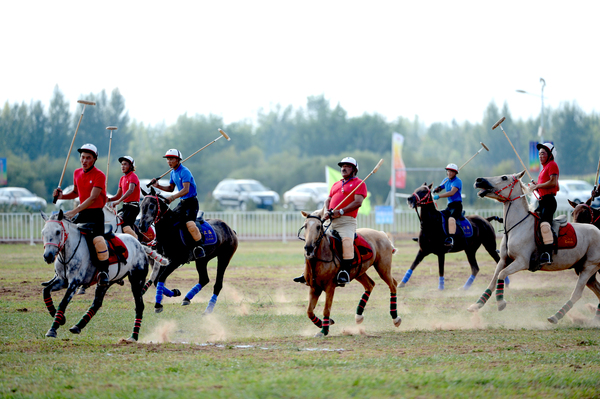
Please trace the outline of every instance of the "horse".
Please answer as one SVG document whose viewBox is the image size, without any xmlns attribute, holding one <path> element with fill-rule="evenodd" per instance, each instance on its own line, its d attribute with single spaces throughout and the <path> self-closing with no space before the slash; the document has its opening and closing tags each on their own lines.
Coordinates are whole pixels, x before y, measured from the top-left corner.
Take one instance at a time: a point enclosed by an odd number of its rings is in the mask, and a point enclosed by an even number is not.
<svg viewBox="0 0 600 399">
<path fill-rule="evenodd" d="M 477 215 L 466 216 L 472 227 L 472 236 L 462 238 L 457 234 L 450 252 L 444 244 L 445 232 L 444 234 L 442 213 L 436 209 L 431 193 L 432 184 L 425 183 L 417 188 L 411 196 L 407 198 L 408 205 L 416 211 L 421 223 L 421 229 L 418 240 L 419 250 L 412 264 L 398 287 L 401 288 L 405 287 L 415 269 L 426 256 L 433 253 L 438 257 L 439 279 L 438 290 L 444 290 L 444 271 L 445 253 L 465 251 L 471 270 L 471 275 L 462 288 L 465 290 L 470 288 L 479 271 L 479 267 L 476 258 L 476 252 L 482 244 L 496 263 L 500 260 L 496 247 L 496 234 L 490 220 L 501 220 L 496 216 L 485 219 Z M 421 215 L 418 214 L 417 207 L 421 207 Z"/>
<path fill-rule="evenodd" d="M 586 285 L 600 299 L 600 285 L 595 276 L 600 269 L 600 231 L 592 225 L 576 223 L 566 225 L 576 234 L 576 239 L 570 237 L 568 246 L 559 247 L 551 264 L 540 266 L 535 256 L 537 249 L 535 234 L 537 216 L 529 210 L 526 196 L 529 190 L 521 181 L 525 171 L 517 174 L 483 178 L 477 178 L 473 186 L 479 190 L 478 195 L 482 198 L 486 197 L 501 202 L 504 210 L 504 235 L 501 243 L 500 258 L 493 277 L 488 287 L 476 303 L 467 308 L 473 313 L 483 307 L 492 294 L 495 286 L 498 310 L 502 310 L 507 306 L 504 297 L 504 281 L 506 277 L 523 270 L 559 271 L 573 268 L 579 277 L 570 298 L 561 309 L 546 319 L 556 325 L 581 297 L 583 289 Z M 600 310 L 596 312 L 595 320 L 600 321 Z"/>
<path fill-rule="evenodd" d="M 169 290 L 164 284 L 169 275 L 180 266 L 193 260 L 193 244 L 184 242 L 182 238 L 189 234 L 185 225 L 180 224 L 176 214 L 171 210 L 163 197 L 152 188 L 149 194 L 142 191 L 145 196 L 141 204 L 140 232 L 145 233 L 151 224 L 155 225 L 158 252 L 162 253 L 170 260 L 166 266 L 161 267 L 155 282 L 156 287 L 155 312 L 160 313 L 163 309 L 162 300 L 164 295 L 169 297 L 178 296 L 179 290 Z M 207 265 L 210 260 L 217 257 L 217 274 L 212 296 L 203 314 L 209 314 L 213 311 L 223 284 L 224 274 L 238 246 L 237 234 L 223 221 L 219 219 L 205 219 L 202 223 L 196 222 L 200 231 L 202 231 L 201 224 L 208 224 L 214 232 L 214 243 L 205 243 L 204 248 L 206 256 L 194 260 L 199 277 L 198 283 L 187 293 L 182 302 L 182 306 L 189 305 L 194 296 L 205 286 L 210 282 L 207 271 Z M 207 235 L 203 233 L 203 240 Z M 179 229 L 183 225 L 183 230 Z"/>
<path fill-rule="evenodd" d="M 330 326 L 335 323 L 330 317 L 334 294 L 337 285 L 336 278 L 341 262 L 332 245 L 332 234 L 324 228 L 323 210 L 317 210 L 310 214 L 302 211 L 305 221 L 298 233 L 298 237 L 306 242 L 304 247 L 305 265 L 304 275 L 310 288 L 307 316 L 321 331 L 314 336 L 321 337 L 328 335 Z M 392 276 L 392 256 L 396 251 L 391 241 L 384 232 L 366 228 L 360 228 L 355 232 L 367 242 L 372 251 L 372 256 L 364 261 L 358 259 L 359 265 L 349 270 L 350 277 L 361 283 L 365 289 L 356 311 L 355 320 L 358 325 L 364 321 L 363 310 L 376 283 L 365 273 L 372 265 L 390 289 L 390 314 L 396 327 L 400 326 L 401 320 L 397 312 L 396 288 L 397 282 Z M 323 290 L 326 295 L 322 321 L 315 315 L 314 309 Z M 304 238 L 300 237 L 301 230 L 304 229 Z"/>
<path fill-rule="evenodd" d="M 600 229 L 600 210 L 592 207 L 591 206 L 593 198 L 589 198 L 585 203 L 576 203 L 570 200 L 568 200 L 569 203 L 574 209 L 572 213 L 572 218 L 575 223 L 584 223 L 591 224 L 595 226 Z"/>
<path fill-rule="evenodd" d="M 54 321 L 45 337 L 57 337 L 57 329 L 66 322 L 65 311 L 77 288 L 83 285 L 90 286 L 97 282 L 97 271 L 91 262 L 89 249 L 78 226 L 70 220 L 65 218 L 62 211 L 50 217 L 42 213 L 45 223 L 42 233 L 44 248 L 44 260 L 49 264 L 54 262 L 56 276 L 49 285 L 44 288 L 43 295 L 47 309 Z M 145 251 L 140 243 L 128 234 L 118 234 L 117 236 L 126 247 L 127 253 L 126 259 L 120 259 L 110 265 L 108 272 L 110 283 L 107 287 L 97 286 L 94 300 L 92 305 L 78 323 L 68 330 L 74 334 L 79 334 L 101 307 L 105 295 L 109 287 L 127 276 L 131 284 L 131 288 L 135 303 L 135 320 L 132 335 L 126 340 L 134 342 L 138 340 L 144 309 L 144 304 L 142 298 L 142 290 L 148 270 L 148 260 Z M 53 303 L 51 292 L 60 290 L 65 288 L 66 292 L 57 310 Z"/>
</svg>

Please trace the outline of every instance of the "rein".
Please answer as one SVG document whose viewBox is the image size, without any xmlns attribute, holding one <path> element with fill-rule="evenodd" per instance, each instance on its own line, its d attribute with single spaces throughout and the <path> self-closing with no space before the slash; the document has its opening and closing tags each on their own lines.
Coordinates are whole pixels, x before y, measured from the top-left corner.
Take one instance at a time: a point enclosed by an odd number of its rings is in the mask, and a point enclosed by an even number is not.
<svg viewBox="0 0 600 399">
<path fill-rule="evenodd" d="M 416 208 L 421 207 L 428 204 L 434 203 L 433 199 L 431 195 L 431 191 L 427 189 L 427 193 L 421 198 L 417 195 L 416 190 L 413 194 L 413 198 L 414 196 L 416 199 L 414 207 L 414 209 L 417 215 L 420 222 L 421 224 L 422 222 L 421 216 Z"/>
<path fill-rule="evenodd" d="M 327 231 L 331 225 L 331 223 L 325 227 L 324 226 L 325 221 L 318 216 L 308 215 L 305 219 L 313 218 L 318 220 L 321 224 L 322 229 L 318 239 L 316 240 L 315 244 L 315 248 L 319 248 L 323 239 L 325 236 Z M 317 261 L 326 262 L 334 262 L 335 258 L 335 255 L 332 249 L 332 260 L 327 260 L 321 259 L 317 257 L 312 259 Z M 300 236 L 301 231 L 307 226 L 303 225 L 298 231 L 298 238 L 303 241 L 307 241 Z"/>
<path fill-rule="evenodd" d="M 514 198 L 510 198 L 514 189 L 514 188 L 519 180 L 513 174 L 513 182 L 502 188 L 493 193 L 498 196 L 503 199 L 504 199 L 504 203 L 508 202 L 508 207 L 504 215 L 504 233 L 507 238 L 508 243 L 508 233 L 511 231 L 529 217 L 533 214 L 529 210 L 525 216 L 518 222 L 514 225 L 508 229 L 507 229 L 506 225 L 507 221 L 507 217 L 510 210 L 510 208 L 515 200 L 522 198 L 526 196 L 526 194 L 519 195 Z M 499 193 L 503 191 L 510 187 L 510 191 L 507 198 Z"/>
<path fill-rule="evenodd" d="M 147 198 L 151 198 L 156 200 L 157 204 L 157 212 L 154 218 L 153 224 L 154 222 L 155 226 L 166 214 L 167 213 L 166 211 L 163 213 L 161 207 L 161 200 L 158 195 L 156 196 L 147 196 Z M 163 214 L 161 215 L 162 212 Z"/>
<path fill-rule="evenodd" d="M 44 249 L 48 245 L 52 245 L 58 247 L 58 254 L 57 258 L 65 267 L 72 260 L 74 256 L 77 252 L 79 245 L 80 245 L 83 234 L 80 234 L 78 243 L 76 247 L 73 251 L 71 257 L 66 261 L 64 261 L 66 254 L 66 249 L 65 249 L 69 234 L 67 230 L 64 225 L 63 221 L 57 220 L 47 220 L 46 223 L 51 222 L 59 223 L 61 227 L 61 238 L 58 244 L 55 244 L 50 242 L 44 243 Z"/>
</svg>

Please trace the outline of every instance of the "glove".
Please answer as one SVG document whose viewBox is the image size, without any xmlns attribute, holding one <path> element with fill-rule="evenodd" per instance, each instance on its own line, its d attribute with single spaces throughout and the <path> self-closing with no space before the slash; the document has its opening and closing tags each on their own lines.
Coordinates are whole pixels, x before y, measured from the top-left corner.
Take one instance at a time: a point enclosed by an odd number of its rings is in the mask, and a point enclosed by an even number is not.
<svg viewBox="0 0 600 399">
<path fill-rule="evenodd" d="M 443 189 L 441 188 L 443 187 L 440 186 L 436 187 L 433 191 L 434 193 L 438 193 Z"/>
<path fill-rule="evenodd" d="M 434 200 L 438 200 L 440 198 L 439 195 L 435 194 L 434 193 L 433 198 Z"/>
</svg>

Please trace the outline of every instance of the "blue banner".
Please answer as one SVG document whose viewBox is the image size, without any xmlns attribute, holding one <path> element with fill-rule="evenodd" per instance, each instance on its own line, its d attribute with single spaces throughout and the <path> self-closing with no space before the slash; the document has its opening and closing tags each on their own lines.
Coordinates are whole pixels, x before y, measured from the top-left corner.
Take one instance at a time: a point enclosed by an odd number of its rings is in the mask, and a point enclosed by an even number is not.
<svg viewBox="0 0 600 399">
<path fill-rule="evenodd" d="M 8 184 L 7 179 L 7 158 L 0 158 L 0 186 L 5 186 Z"/>
<path fill-rule="evenodd" d="M 376 206 L 375 208 L 376 220 L 376 224 L 393 224 L 394 221 L 393 214 L 392 206 Z"/>
</svg>

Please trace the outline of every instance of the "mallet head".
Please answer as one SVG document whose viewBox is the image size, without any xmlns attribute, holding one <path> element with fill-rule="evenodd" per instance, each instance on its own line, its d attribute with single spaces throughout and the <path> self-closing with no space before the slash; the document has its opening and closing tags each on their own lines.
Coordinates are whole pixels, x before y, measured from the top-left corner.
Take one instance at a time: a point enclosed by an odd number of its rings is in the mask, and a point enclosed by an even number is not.
<svg viewBox="0 0 600 399">
<path fill-rule="evenodd" d="M 497 127 L 501 125 L 501 123 L 503 123 L 506 118 L 507 117 L 502 117 L 501 119 L 492 126 L 492 130 L 496 129 Z"/>
<path fill-rule="evenodd" d="M 106 130 L 110 130 L 113 131 L 118 129 L 118 127 L 114 126 L 110 126 L 106 127 Z"/>
<path fill-rule="evenodd" d="M 479 143 L 482 145 L 483 149 L 484 147 L 488 152 L 490 151 L 488 147 L 482 142 Z"/>
<path fill-rule="evenodd" d="M 373 173 L 376 173 L 380 167 L 383 162 L 383 159 L 380 159 L 380 160 L 376 166 L 373 170 Z"/>
<path fill-rule="evenodd" d="M 87 105 L 91 105 L 95 106 L 97 104 L 94 102 L 83 100 L 79 100 L 76 102 Z"/>
<path fill-rule="evenodd" d="M 229 136 L 221 129 L 218 129 L 218 130 L 221 134 L 221 135 L 227 139 L 227 141 L 230 141 L 231 140 Z"/>
</svg>

